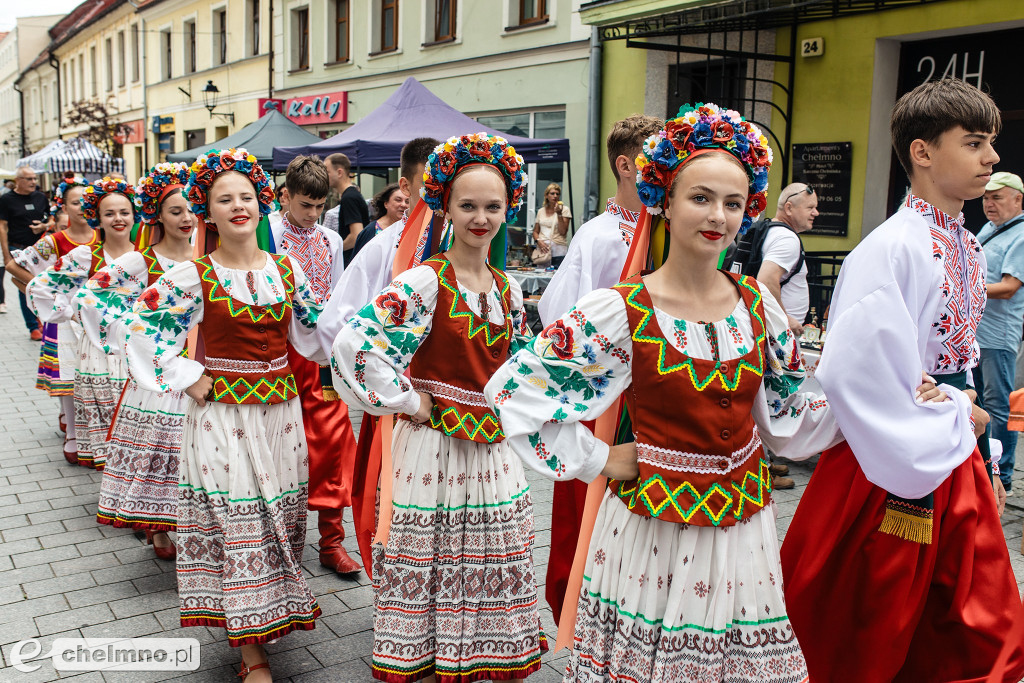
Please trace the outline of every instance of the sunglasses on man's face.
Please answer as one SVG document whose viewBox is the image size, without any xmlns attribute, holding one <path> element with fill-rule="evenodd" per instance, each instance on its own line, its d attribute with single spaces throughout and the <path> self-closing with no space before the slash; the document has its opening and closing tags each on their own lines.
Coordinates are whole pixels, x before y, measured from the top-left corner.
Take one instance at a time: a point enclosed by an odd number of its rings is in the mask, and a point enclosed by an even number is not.
<svg viewBox="0 0 1024 683">
<path fill-rule="evenodd" d="M 787 202 L 792 198 L 803 193 L 810 195 L 814 195 L 815 191 L 812 187 L 808 185 L 802 190 L 793 193 L 789 195 L 784 199 L 783 204 Z"/>
</svg>

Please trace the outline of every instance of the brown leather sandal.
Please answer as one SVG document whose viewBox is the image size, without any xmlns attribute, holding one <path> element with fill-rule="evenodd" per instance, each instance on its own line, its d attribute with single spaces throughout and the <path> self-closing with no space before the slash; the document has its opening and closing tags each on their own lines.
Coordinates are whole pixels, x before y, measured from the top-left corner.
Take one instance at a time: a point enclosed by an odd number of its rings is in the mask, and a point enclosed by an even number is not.
<svg viewBox="0 0 1024 683">
<path fill-rule="evenodd" d="M 239 677 L 243 680 L 253 671 L 261 669 L 270 669 L 269 662 L 263 662 L 248 666 L 243 661 L 241 664 L 241 668 L 238 674 Z"/>
</svg>

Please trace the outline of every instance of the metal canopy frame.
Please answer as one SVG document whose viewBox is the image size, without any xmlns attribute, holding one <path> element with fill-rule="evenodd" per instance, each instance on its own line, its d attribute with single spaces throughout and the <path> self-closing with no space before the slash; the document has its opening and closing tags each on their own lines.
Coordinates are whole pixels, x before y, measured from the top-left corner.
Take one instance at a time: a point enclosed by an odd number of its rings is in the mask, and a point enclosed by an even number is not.
<svg viewBox="0 0 1024 683">
<path fill-rule="evenodd" d="M 710 89 L 712 59 L 722 64 L 721 81 L 725 79 L 725 66 L 732 62 L 745 67 L 744 79 L 754 84 L 738 100 L 717 103 L 740 111 L 774 141 L 781 166 L 783 185 L 790 181 L 790 149 L 796 49 L 796 25 L 806 22 L 940 2 L 944 0 L 731 0 L 647 18 L 636 19 L 598 28 L 601 41 L 625 40 L 627 47 L 677 53 L 677 68 L 680 54 L 704 55 L 706 65 L 703 86 L 705 93 Z M 791 29 L 787 53 L 779 54 L 774 43 L 761 48 L 761 31 L 786 27 Z M 768 122 L 757 120 L 755 113 L 757 105 L 766 105 L 778 113 L 785 124 L 780 134 Z M 784 83 L 777 78 L 758 77 L 758 66 L 761 61 L 787 65 Z M 785 108 L 779 106 L 774 99 L 759 98 L 757 87 L 761 82 L 771 84 L 785 94 Z M 681 37 L 688 35 L 707 35 L 706 46 L 681 45 Z M 581 10 L 612 4 L 616 0 L 596 0 L 582 5 Z M 754 51 L 744 50 L 744 38 L 753 33 Z M 729 49 L 730 35 L 739 35 L 736 49 Z M 675 44 L 650 40 L 656 38 L 676 38 Z M 720 36 L 721 48 L 712 48 L 714 36 Z"/>
</svg>

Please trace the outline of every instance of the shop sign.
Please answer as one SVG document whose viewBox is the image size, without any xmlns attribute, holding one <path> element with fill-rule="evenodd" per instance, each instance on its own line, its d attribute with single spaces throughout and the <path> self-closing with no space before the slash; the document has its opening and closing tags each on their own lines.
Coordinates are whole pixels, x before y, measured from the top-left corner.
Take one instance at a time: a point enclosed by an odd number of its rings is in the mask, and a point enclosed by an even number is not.
<svg viewBox="0 0 1024 683">
<path fill-rule="evenodd" d="M 805 183 L 813 188 L 817 194 L 819 215 L 815 219 L 811 235 L 847 236 L 852 172 L 852 144 L 848 142 L 794 144 L 792 148 L 793 172 L 793 181 Z"/>
<path fill-rule="evenodd" d="M 347 90 L 333 93 L 292 98 L 285 100 L 264 98 L 259 100 L 260 117 L 271 109 L 277 109 L 295 123 L 301 125 L 347 122 L 347 109 L 348 101 Z"/>
<path fill-rule="evenodd" d="M 144 123 L 142 119 L 121 123 L 120 125 L 126 127 L 120 134 L 112 136 L 118 144 L 137 144 L 145 142 Z"/>
<path fill-rule="evenodd" d="M 174 116 L 152 116 L 152 130 L 153 134 L 170 133 L 174 132 Z"/>
</svg>

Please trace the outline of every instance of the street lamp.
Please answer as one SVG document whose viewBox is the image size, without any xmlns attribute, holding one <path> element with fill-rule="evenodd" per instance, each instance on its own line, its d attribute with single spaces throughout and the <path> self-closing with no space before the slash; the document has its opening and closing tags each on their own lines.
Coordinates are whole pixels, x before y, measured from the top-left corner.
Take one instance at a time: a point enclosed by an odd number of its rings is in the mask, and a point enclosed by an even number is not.
<svg viewBox="0 0 1024 683">
<path fill-rule="evenodd" d="M 215 112 L 219 97 L 219 89 L 213 84 L 212 80 L 208 80 L 207 84 L 202 91 L 202 96 L 204 105 L 209 112 L 211 119 L 214 115 L 229 119 L 234 125 L 234 117 L 233 113 L 227 113 Z"/>
</svg>

